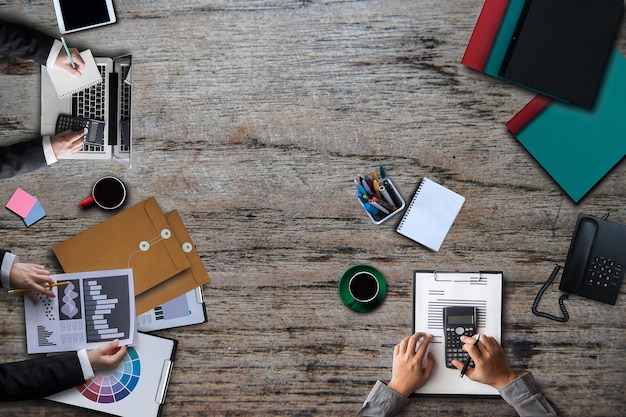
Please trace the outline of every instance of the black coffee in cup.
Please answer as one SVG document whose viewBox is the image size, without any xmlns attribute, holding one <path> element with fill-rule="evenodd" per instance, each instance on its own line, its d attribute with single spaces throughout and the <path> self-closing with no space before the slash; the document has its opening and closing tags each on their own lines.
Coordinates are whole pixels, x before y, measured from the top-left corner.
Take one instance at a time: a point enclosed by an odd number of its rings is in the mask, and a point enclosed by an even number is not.
<svg viewBox="0 0 626 417">
<path fill-rule="evenodd" d="M 116 177 L 109 176 L 98 179 L 92 189 L 92 196 L 80 202 L 80 206 L 84 208 L 91 206 L 94 203 L 100 207 L 107 210 L 113 210 L 119 208 L 125 201 L 127 192 L 124 183 Z"/>
<path fill-rule="evenodd" d="M 359 302 L 366 303 L 373 301 L 379 293 L 379 285 L 374 275 L 368 272 L 358 272 L 349 280 L 349 291 L 353 298 Z"/>
<path fill-rule="evenodd" d="M 119 179 L 112 177 L 106 177 L 99 180 L 94 186 L 93 193 L 94 198 L 97 204 L 104 208 L 109 209 L 117 208 L 124 201 L 126 194 L 125 188 Z"/>
</svg>

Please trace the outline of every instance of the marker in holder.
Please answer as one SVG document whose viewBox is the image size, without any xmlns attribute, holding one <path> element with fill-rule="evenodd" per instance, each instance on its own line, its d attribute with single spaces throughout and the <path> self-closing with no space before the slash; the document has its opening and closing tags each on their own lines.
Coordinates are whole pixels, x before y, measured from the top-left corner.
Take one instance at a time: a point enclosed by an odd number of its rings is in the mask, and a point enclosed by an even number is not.
<svg viewBox="0 0 626 417">
<path fill-rule="evenodd" d="M 360 177 L 354 181 L 357 191 L 357 198 L 373 224 L 381 224 L 402 211 L 405 207 L 405 202 L 392 181 L 384 175 L 384 170 L 381 166 L 381 176 L 379 177 L 373 169 L 372 174 L 364 177 Z"/>
</svg>

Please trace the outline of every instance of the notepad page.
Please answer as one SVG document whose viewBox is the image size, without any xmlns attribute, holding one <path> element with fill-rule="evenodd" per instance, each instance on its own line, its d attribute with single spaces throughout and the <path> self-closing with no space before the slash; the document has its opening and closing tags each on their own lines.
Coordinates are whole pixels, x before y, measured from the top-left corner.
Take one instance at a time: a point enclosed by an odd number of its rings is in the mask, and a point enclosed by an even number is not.
<svg viewBox="0 0 626 417">
<path fill-rule="evenodd" d="M 448 232 L 465 201 L 464 197 L 445 187 L 427 178 L 424 177 L 398 227 L 397 232 L 435 251 L 439 250 Z"/>
<path fill-rule="evenodd" d="M 66 97 L 70 95 L 102 82 L 102 77 L 91 52 L 89 49 L 79 53 L 86 65 L 82 69 L 80 76 L 71 74 L 63 68 L 57 67 L 46 67 L 49 75 L 57 93 L 60 98 Z"/>
</svg>

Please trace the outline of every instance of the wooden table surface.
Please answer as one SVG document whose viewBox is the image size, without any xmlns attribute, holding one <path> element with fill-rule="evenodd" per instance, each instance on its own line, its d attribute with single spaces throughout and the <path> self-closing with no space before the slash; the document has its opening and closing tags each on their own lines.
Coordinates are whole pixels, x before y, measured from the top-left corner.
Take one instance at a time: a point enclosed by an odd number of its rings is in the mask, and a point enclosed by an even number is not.
<svg viewBox="0 0 626 417">
<path fill-rule="evenodd" d="M 18 186 L 37 196 L 48 213 L 45 219 L 28 228 L 9 210 L 0 211 L 1 247 L 12 249 L 25 262 L 44 263 L 54 274 L 62 271 L 50 248 L 111 215 L 94 209 L 80 210 L 77 203 L 88 195 L 93 181 L 106 174 L 118 175 L 130 186 L 130 205 L 154 195 L 164 211 L 178 208 L 213 280 L 205 289 L 208 323 L 155 333 L 180 341 L 163 416 L 354 416 L 376 379 L 390 379 L 393 346 L 411 331 L 411 279 L 413 269 L 504 270 L 503 346 L 516 373 L 529 369 L 564 416 L 626 416 L 625 378 L 624 287 L 615 307 L 574 296 L 566 302 L 572 319 L 564 325 L 531 315 L 532 301 L 556 263 L 563 265 L 578 212 L 584 212 L 626 223 L 626 164 L 623 160 L 579 203 L 575 205 L 507 131 L 504 124 L 535 95 L 459 64 L 483 3 L 482 0 L 253 1 L 132 0 L 116 2 L 117 24 L 65 36 L 72 47 L 91 48 L 96 56 L 114 56 L 130 52 L 134 59 L 134 161 L 129 171 L 113 162 L 62 161 L 52 167 L 0 182 L 0 200 L 3 206 Z M 356 201 L 353 179 L 382 164 L 407 201 L 425 175 L 467 198 L 440 251 L 435 253 L 394 232 L 399 218 L 375 227 Z M 4 144 L 39 135 L 39 67 L 27 61 L 0 59 L 0 142 Z M 376 311 L 361 315 L 344 307 L 337 293 L 338 279 L 349 266 L 364 263 L 377 267 L 385 276 L 389 294 Z M 440 416 L 511 416 L 516 414 L 502 399 L 417 398 L 401 415 Z M 0 294 L 2 361 L 26 359 L 22 300 Z M 58 37 L 52 1 L 0 1 L 0 19 L 24 22 Z M 2 404 L 2 415 L 91 416 L 94 412 L 42 400 Z M 545 295 L 542 309 L 557 313 L 557 283 Z M 618 48 L 626 54 L 626 24 L 623 18 L 615 41 Z"/>
</svg>

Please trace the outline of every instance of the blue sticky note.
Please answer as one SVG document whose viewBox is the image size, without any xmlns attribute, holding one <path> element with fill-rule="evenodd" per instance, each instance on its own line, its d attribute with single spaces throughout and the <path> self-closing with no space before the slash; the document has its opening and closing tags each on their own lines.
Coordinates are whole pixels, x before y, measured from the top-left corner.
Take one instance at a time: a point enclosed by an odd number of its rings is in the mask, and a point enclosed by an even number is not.
<svg viewBox="0 0 626 417">
<path fill-rule="evenodd" d="M 29 226 L 33 224 L 44 217 L 45 217 L 46 213 L 38 199 L 36 201 L 30 212 L 28 214 L 24 219 L 26 226 Z"/>
</svg>

